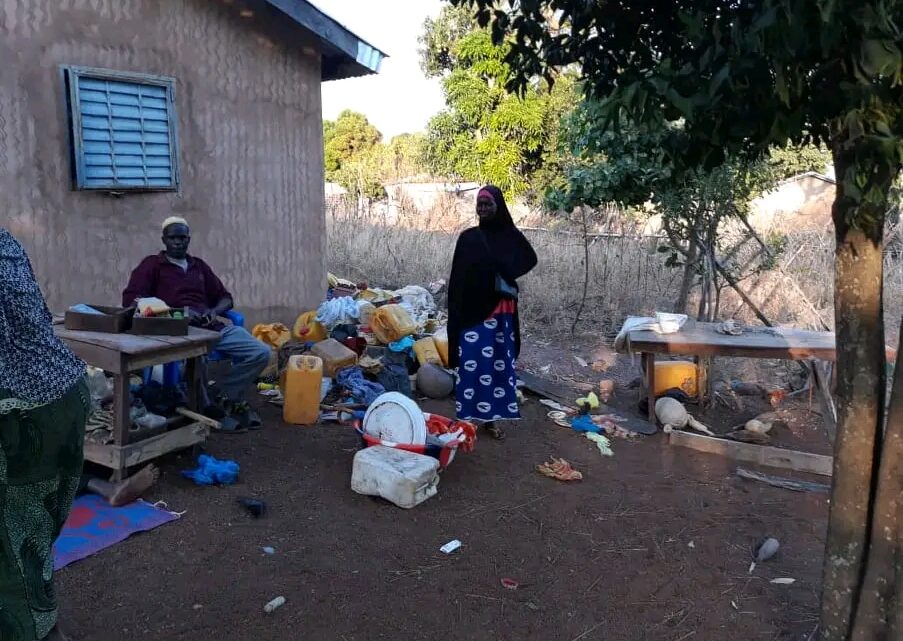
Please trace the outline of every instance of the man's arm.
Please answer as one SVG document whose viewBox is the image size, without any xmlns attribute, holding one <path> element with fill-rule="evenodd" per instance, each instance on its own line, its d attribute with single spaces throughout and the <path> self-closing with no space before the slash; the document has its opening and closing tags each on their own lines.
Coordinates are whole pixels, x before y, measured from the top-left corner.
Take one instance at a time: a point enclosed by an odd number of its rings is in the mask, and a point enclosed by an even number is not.
<svg viewBox="0 0 903 641">
<path fill-rule="evenodd" d="M 226 288 L 222 282 L 207 264 L 202 262 L 208 305 L 210 310 L 205 320 L 212 322 L 217 316 L 221 316 L 226 312 L 233 308 L 234 302 L 231 294 Z"/>
<path fill-rule="evenodd" d="M 122 303 L 123 307 L 131 307 L 135 302 L 139 298 L 155 296 L 154 286 L 155 278 L 153 267 L 153 263 L 145 258 L 132 272 L 129 281 L 122 295 Z"/>
</svg>

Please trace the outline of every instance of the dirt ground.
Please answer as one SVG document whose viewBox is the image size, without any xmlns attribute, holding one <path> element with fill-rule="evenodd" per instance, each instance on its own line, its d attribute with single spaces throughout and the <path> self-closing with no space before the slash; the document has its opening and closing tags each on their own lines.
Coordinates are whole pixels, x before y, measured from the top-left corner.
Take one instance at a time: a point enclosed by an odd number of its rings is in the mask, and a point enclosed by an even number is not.
<svg viewBox="0 0 903 641">
<path fill-rule="evenodd" d="M 541 640 L 720 641 L 725 639 L 806 640 L 816 625 L 827 511 L 827 495 L 796 493 L 737 479 L 731 461 L 668 446 L 661 434 L 635 441 L 613 440 L 614 458 L 602 458 L 590 441 L 545 419 L 545 410 L 532 398 L 524 407 L 525 420 L 510 429 L 505 443 L 482 438 L 471 455 L 459 455 L 440 480 L 439 495 L 409 512 L 350 491 L 351 460 L 360 443 L 349 427 L 294 428 L 280 423 L 278 408 L 264 407 L 265 430 L 238 436 L 211 436 L 208 452 L 241 463 L 241 481 L 230 487 L 196 487 L 178 474 L 193 463 L 186 454 L 162 459 L 163 479 L 148 500 L 164 500 L 182 519 L 130 539 L 58 573 L 62 622 L 74 641 L 161 640 L 283 641 L 287 639 L 336 640 Z M 553 456 L 564 457 L 585 474 L 582 483 L 565 484 L 540 476 L 533 467 Z M 767 535 L 782 542 L 778 556 L 748 574 L 753 547 Z M 256 521 L 237 504 L 238 497 L 264 498 L 270 512 Z M 618 404 L 626 411 L 636 404 L 636 393 L 618 389 Z M 264 603 L 282 594 L 288 603 L 273 614 L 263 614 Z M 438 547 L 457 537 L 464 547 L 449 556 Z M 451 403 L 434 403 L 425 409 L 450 413 Z M 520 582 L 516 591 L 501 587 L 502 577 Z M 778 576 L 796 579 L 792 586 L 769 583 Z"/>
</svg>

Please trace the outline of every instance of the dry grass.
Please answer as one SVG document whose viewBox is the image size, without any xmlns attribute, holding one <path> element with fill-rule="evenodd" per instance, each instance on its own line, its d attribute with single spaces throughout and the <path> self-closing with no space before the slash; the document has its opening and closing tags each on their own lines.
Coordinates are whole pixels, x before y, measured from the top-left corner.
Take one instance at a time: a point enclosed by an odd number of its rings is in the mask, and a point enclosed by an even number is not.
<svg viewBox="0 0 903 641">
<path fill-rule="evenodd" d="M 457 233 L 465 225 L 456 213 L 439 208 L 424 215 L 405 210 L 388 216 L 385 212 L 359 211 L 340 206 L 329 208 L 328 266 L 332 272 L 350 279 L 388 287 L 429 283 L 448 276 Z M 627 315 L 647 314 L 659 310 L 671 310 L 677 297 L 682 272 L 665 266 L 666 255 L 657 251 L 660 239 L 632 234 L 624 235 L 613 221 L 601 227 L 589 246 L 590 274 L 587 303 L 581 326 L 583 330 L 612 335 Z M 787 237 L 778 261 L 787 277 L 776 270 L 744 279 L 743 286 L 773 321 L 803 327 L 817 327 L 820 319 L 833 326 L 833 235 L 828 231 L 821 233 L 799 233 Z M 540 266 L 523 281 L 522 316 L 527 327 L 542 328 L 544 333 L 568 332 L 580 303 L 584 276 L 582 236 L 559 223 L 554 231 L 526 231 L 540 258 Z M 888 254 L 886 260 L 886 283 L 885 304 L 889 338 L 895 340 L 903 311 L 903 259 Z M 733 291 L 723 289 L 720 316 L 750 320 L 754 318 Z"/>
</svg>

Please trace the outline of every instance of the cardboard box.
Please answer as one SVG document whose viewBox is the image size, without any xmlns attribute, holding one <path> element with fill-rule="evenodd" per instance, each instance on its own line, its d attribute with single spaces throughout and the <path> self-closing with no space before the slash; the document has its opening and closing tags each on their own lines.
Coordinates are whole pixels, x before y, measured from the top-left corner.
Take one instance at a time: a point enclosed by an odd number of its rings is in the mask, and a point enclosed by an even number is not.
<svg viewBox="0 0 903 641">
<path fill-rule="evenodd" d="M 94 314 L 67 310 L 64 316 L 64 327 L 69 330 L 111 333 L 122 333 L 127 331 L 131 328 L 134 311 L 134 307 L 125 308 L 119 307 L 111 307 L 96 305 L 88 305 L 102 314 Z"/>
</svg>

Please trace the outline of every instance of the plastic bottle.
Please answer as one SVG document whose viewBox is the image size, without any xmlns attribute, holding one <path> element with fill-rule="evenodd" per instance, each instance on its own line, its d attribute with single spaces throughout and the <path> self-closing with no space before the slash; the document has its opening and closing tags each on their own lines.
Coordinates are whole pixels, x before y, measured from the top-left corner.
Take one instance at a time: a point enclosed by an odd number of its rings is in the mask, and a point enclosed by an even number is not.
<svg viewBox="0 0 903 641">
<path fill-rule="evenodd" d="M 320 393 L 323 376 L 323 362 L 319 357 L 303 355 L 294 355 L 290 357 L 284 377 L 282 388 L 284 398 L 283 415 L 285 423 L 300 425 L 315 425 L 319 419 Z"/>
</svg>

